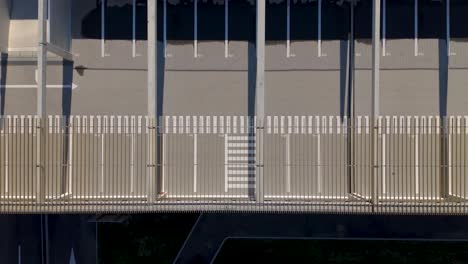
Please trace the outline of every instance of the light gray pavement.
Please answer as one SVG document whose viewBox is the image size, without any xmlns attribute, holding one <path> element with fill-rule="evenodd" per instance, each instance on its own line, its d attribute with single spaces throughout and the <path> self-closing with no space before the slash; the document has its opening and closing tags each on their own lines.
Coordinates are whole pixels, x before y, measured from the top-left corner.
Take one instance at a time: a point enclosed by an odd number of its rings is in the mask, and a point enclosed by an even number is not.
<svg viewBox="0 0 468 264">
<path fill-rule="evenodd" d="M 163 114 L 233 114 L 244 115 L 248 113 L 248 103 L 253 91 L 252 80 L 255 54 L 252 34 L 254 27 L 253 6 L 234 1 L 230 7 L 230 27 L 229 58 L 224 58 L 224 27 L 208 27 L 212 20 L 223 24 L 223 7 L 200 3 L 198 58 L 194 58 L 193 33 L 193 11 L 189 4 L 177 5 L 168 4 L 168 33 L 167 59 L 160 58 L 160 67 L 165 69 L 159 76 L 160 88 L 165 94 L 161 97 Z M 419 55 L 414 57 L 413 12 L 405 12 L 414 7 L 399 1 L 389 1 L 387 18 L 388 36 L 386 43 L 386 56 L 382 57 L 381 86 L 382 114 L 396 115 L 449 114 L 466 114 L 467 102 L 462 95 L 467 81 L 465 51 L 468 47 L 463 29 L 457 25 L 465 23 L 462 10 L 468 9 L 466 3 L 452 0 L 451 32 L 454 36 L 450 43 L 451 55 L 446 66 L 445 28 L 441 26 L 445 20 L 445 5 L 438 2 L 420 1 L 420 16 L 419 21 L 421 38 L 418 45 Z M 63 114 L 68 107 L 71 114 L 145 114 L 146 90 L 145 5 L 138 5 L 136 51 L 139 56 L 132 58 L 131 23 L 131 0 L 127 3 L 108 1 L 106 25 L 105 57 L 101 57 L 100 22 L 100 7 L 94 0 L 74 2 L 73 11 L 72 50 L 77 56 L 73 67 L 84 67 L 82 71 L 74 70 L 71 78 L 62 73 L 63 65 L 49 66 L 49 84 L 73 81 L 78 87 L 69 94 L 58 89 L 49 91 L 48 105 L 50 114 Z M 286 40 L 283 34 L 286 29 L 286 13 L 284 5 L 268 5 L 266 63 L 266 105 L 268 114 L 340 115 L 346 107 L 346 66 L 348 31 L 347 9 L 324 1 L 322 55 L 318 57 L 316 3 L 294 4 L 291 10 L 291 58 L 286 58 Z M 371 50 L 369 30 L 370 6 L 365 0 L 356 7 L 356 64 L 355 81 L 357 114 L 368 114 L 370 107 L 370 76 Z M 5 114 L 34 114 L 35 94 L 33 89 L 23 91 L 6 89 Z M 6 80 L 7 84 L 33 83 L 35 61 L 16 63 L 14 56 L 9 58 Z M 162 3 L 159 8 L 160 40 L 162 39 Z M 339 14 L 344 15 L 339 24 L 334 18 Z M 448 73 L 448 85 L 445 81 L 444 72 Z M 238 24 L 240 13 L 245 20 Z M 400 13 L 405 25 L 397 19 Z M 282 19 L 273 19 L 276 15 Z"/>
</svg>

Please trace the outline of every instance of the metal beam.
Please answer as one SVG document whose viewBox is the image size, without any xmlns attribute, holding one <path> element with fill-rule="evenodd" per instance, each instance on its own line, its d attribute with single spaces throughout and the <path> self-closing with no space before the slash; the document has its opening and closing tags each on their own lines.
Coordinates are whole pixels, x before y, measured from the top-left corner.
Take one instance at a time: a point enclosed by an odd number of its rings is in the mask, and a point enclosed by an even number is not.
<svg viewBox="0 0 468 264">
<path fill-rule="evenodd" d="M 42 118 L 46 116 L 46 80 L 47 58 L 47 16 L 48 8 L 47 10 L 48 0 L 39 0 L 38 11 L 38 24 L 39 40 L 37 54 L 38 79 L 37 100 L 37 113 L 38 117 Z"/>
<path fill-rule="evenodd" d="M 46 83 L 47 61 L 47 26 L 48 4 L 48 0 L 39 0 L 38 5 L 38 33 L 39 38 L 37 58 L 38 76 L 37 103 L 37 121 L 36 125 L 37 131 L 37 146 L 36 144 L 37 158 L 36 165 L 38 181 L 37 180 L 36 201 L 38 204 L 42 204 L 45 200 L 45 155 L 45 147 L 46 149 L 45 140 L 45 121 L 47 116 L 46 107 L 46 94 L 47 88 Z"/>
<path fill-rule="evenodd" d="M 257 162 L 256 179 L 255 183 L 256 185 L 256 202 L 262 203 L 264 199 L 263 172 L 263 136 L 264 128 L 265 106 L 265 89 L 264 85 L 265 65 L 265 21 L 266 5 L 265 0 L 257 0 L 256 29 L 256 92 L 255 90 L 256 98 L 256 158 Z"/>
<path fill-rule="evenodd" d="M 148 39 L 147 43 L 148 53 L 148 75 L 147 86 L 148 122 L 147 126 L 149 127 L 148 142 L 147 175 L 147 186 L 148 202 L 153 203 L 155 196 L 155 180 L 157 168 L 157 141 L 157 112 L 157 70 L 157 0 L 148 0 L 147 10 L 148 14 L 148 24 L 147 31 Z"/>
<path fill-rule="evenodd" d="M 379 88 L 380 78 L 379 74 L 380 68 L 380 34 L 381 12 L 381 0 L 373 0 L 373 19 L 372 50 L 372 121 L 373 153 L 372 157 L 373 161 L 372 188 L 372 201 L 374 205 L 378 202 L 378 177 L 380 168 L 378 162 L 378 125 L 379 109 L 380 93 Z"/>
<path fill-rule="evenodd" d="M 46 45 L 47 51 L 51 52 L 60 57 L 64 59 L 69 61 L 73 61 L 74 59 L 74 58 L 73 54 L 57 46 L 50 43 L 47 43 Z"/>
</svg>

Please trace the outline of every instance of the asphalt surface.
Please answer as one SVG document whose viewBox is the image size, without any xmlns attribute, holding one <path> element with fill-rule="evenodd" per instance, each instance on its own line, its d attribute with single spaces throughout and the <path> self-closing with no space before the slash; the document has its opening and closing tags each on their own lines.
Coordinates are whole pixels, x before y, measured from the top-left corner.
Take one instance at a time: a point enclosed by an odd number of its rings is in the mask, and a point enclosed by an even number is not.
<svg viewBox="0 0 468 264">
<path fill-rule="evenodd" d="M 97 258 L 96 223 L 88 222 L 89 216 L 83 215 L 49 215 L 47 228 L 45 215 L 2 215 L 0 218 L 0 225 L 2 236 L 0 240 L 0 255 L 2 262 L 12 264 L 31 263 L 43 264 L 45 263 L 54 264 L 75 263 L 73 264 L 86 263 L 97 263 Z"/>
<path fill-rule="evenodd" d="M 222 5 L 199 2 L 198 58 L 194 57 L 193 5 L 187 2 L 177 5 L 167 4 L 167 58 L 163 57 L 163 9 L 162 2 L 158 9 L 160 47 L 158 69 L 159 108 L 162 115 L 245 115 L 252 113 L 255 81 L 254 7 L 241 1 L 230 2 L 228 58 L 224 57 L 224 9 Z M 387 8 L 385 55 L 381 59 L 381 115 L 411 115 L 466 114 L 468 102 L 463 94 L 467 82 L 466 43 L 468 35 L 463 26 L 468 5 L 462 1 L 451 1 L 450 57 L 446 59 L 445 5 L 440 2 L 419 1 L 418 21 L 419 25 L 417 56 L 415 56 L 414 23 L 414 7 L 403 1 L 388 1 Z M 51 88 L 48 94 L 48 109 L 50 114 L 146 114 L 146 9 L 144 1 L 137 6 L 135 45 L 136 57 L 132 57 L 132 12 L 131 1 L 107 1 L 104 52 L 101 48 L 100 5 L 95 1 L 88 0 L 73 3 L 72 52 L 77 56 L 73 65 L 64 66 L 61 62 L 49 62 L 48 83 L 54 85 L 75 83 L 79 87 L 71 91 Z M 323 1 L 321 55 L 318 54 L 317 25 L 317 2 L 293 4 L 291 8 L 291 57 L 286 57 L 286 4 L 272 4 L 267 6 L 266 89 L 266 113 L 274 115 L 296 114 L 301 115 L 341 115 L 347 108 L 349 89 L 347 81 L 349 26 L 349 5 L 340 6 Z M 371 84 L 370 1 L 361 1 L 356 8 L 356 25 L 355 100 L 356 114 L 370 113 Z M 2 79 L 5 84 L 34 84 L 35 61 L 11 52 Z M 35 110 L 35 89 L 4 89 L 3 114 L 33 114 Z M 23 38 L 25 43 L 17 42 L 13 48 L 35 45 L 34 41 Z"/>
</svg>

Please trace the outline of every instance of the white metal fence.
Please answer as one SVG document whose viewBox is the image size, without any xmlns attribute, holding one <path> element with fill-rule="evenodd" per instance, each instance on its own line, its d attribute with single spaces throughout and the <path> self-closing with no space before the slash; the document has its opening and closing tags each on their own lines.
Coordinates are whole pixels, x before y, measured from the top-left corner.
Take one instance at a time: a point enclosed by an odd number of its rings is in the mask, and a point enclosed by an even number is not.
<svg viewBox="0 0 468 264">
<path fill-rule="evenodd" d="M 34 116 L 8 116 L 0 119 L 0 212 L 33 212 L 54 211 L 58 212 L 103 211 L 211 211 L 306 211 L 414 213 L 449 213 L 466 214 L 468 202 L 467 150 L 468 144 L 468 117 L 402 116 L 384 116 L 376 119 L 375 126 L 367 115 L 351 119 L 332 116 L 267 116 L 264 127 L 257 126 L 256 118 L 241 116 L 162 116 L 158 122 L 145 116 L 51 116 L 43 122 Z"/>
</svg>

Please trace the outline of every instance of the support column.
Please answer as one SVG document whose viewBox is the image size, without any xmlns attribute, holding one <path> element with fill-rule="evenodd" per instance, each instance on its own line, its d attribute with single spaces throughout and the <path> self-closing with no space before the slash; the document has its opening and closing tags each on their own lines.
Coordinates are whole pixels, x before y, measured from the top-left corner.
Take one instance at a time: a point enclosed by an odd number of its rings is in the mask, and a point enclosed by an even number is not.
<svg viewBox="0 0 468 264">
<path fill-rule="evenodd" d="M 157 46 L 157 0 L 148 0 L 147 8 L 148 16 L 148 21 L 147 34 L 148 38 L 147 42 L 148 54 L 148 75 L 147 86 L 148 123 L 147 125 L 149 129 L 148 131 L 147 166 L 147 186 L 148 202 L 150 203 L 154 202 L 156 180 L 158 168 L 157 166 L 158 156 L 157 136 L 158 132 L 157 126 L 158 122 L 157 111 Z"/>
<path fill-rule="evenodd" d="M 256 68 L 256 132 L 256 161 L 257 165 L 255 186 L 256 186 L 255 196 L 257 203 L 262 203 L 264 199 L 264 192 L 263 175 L 264 171 L 263 156 L 263 136 L 264 128 L 265 106 L 265 89 L 264 85 L 265 65 L 265 20 L 266 0 L 257 0 L 256 30 L 256 55 L 257 59 Z"/>
<path fill-rule="evenodd" d="M 375 206 L 378 202 L 378 178 L 379 174 L 378 149 L 378 122 L 380 103 L 379 105 L 380 97 L 380 85 L 379 87 L 380 81 L 380 36 L 381 0 L 373 0 L 373 24 L 372 47 L 372 120 L 371 118 L 372 126 L 372 143 L 373 147 L 372 164 L 373 168 L 372 173 L 372 202 Z"/>
<path fill-rule="evenodd" d="M 38 204 L 42 204 L 45 199 L 45 156 L 45 148 L 46 150 L 45 142 L 46 138 L 45 131 L 47 117 L 46 104 L 46 91 L 47 51 L 47 27 L 48 5 L 48 0 L 39 0 L 38 5 L 38 36 L 39 40 L 37 58 L 38 75 L 37 100 L 37 119 L 36 123 L 37 135 L 37 166 L 36 164 L 37 172 L 37 183 L 36 200 Z"/>
</svg>

